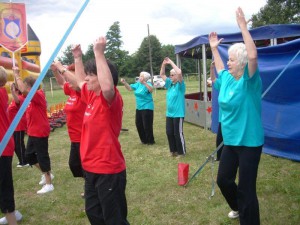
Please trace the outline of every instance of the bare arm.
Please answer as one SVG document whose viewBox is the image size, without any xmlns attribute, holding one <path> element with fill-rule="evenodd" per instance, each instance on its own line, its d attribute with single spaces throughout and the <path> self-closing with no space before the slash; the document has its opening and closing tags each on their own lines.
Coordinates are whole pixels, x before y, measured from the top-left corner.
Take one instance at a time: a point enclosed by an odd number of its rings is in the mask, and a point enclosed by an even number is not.
<svg viewBox="0 0 300 225">
<path fill-rule="evenodd" d="M 27 91 L 25 86 L 21 78 L 19 73 L 20 71 L 18 67 L 14 67 L 12 68 L 13 72 L 16 82 L 18 88 L 22 94 L 27 95 L 28 93 L 28 91 Z"/>
<path fill-rule="evenodd" d="M 52 71 L 55 77 L 57 82 L 62 89 L 66 81 L 65 80 L 60 74 L 54 63 L 53 63 L 50 68 L 51 68 Z"/>
<path fill-rule="evenodd" d="M 17 105 L 21 104 L 20 103 L 20 99 L 19 101 L 18 94 L 16 92 L 16 88 L 14 83 L 12 83 L 10 87 L 11 93 L 14 100 Z"/>
<path fill-rule="evenodd" d="M 175 71 L 175 72 L 177 76 L 178 81 L 181 82 L 182 82 L 183 78 L 181 69 L 178 67 L 177 66 L 171 59 L 167 58 L 166 59 L 168 64 L 170 64 Z"/>
<path fill-rule="evenodd" d="M 108 103 L 111 103 L 115 95 L 114 83 L 113 80 L 112 75 L 108 66 L 104 53 L 106 46 L 106 38 L 104 37 L 99 37 L 94 43 L 94 48 L 93 46 L 94 51 L 97 69 L 97 72 L 98 80 L 100 84 L 102 93 L 104 97 Z"/>
<path fill-rule="evenodd" d="M 224 64 L 221 58 L 218 50 L 218 46 L 222 40 L 223 39 L 218 40 L 218 37 L 216 32 L 211 32 L 209 35 L 209 41 L 210 45 L 214 60 L 216 69 L 218 73 L 222 70 L 224 69 Z"/>
<path fill-rule="evenodd" d="M 75 69 L 75 76 L 79 78 L 82 82 L 84 82 L 86 75 L 84 71 L 84 65 L 82 59 L 82 53 L 81 46 L 78 44 L 73 46 L 72 51 L 74 59 Z M 80 89 L 82 86 L 83 85 L 80 85 Z"/>
<path fill-rule="evenodd" d="M 53 65 L 54 66 L 58 69 L 57 70 L 64 80 L 68 80 L 69 83 L 71 83 L 74 89 L 80 88 L 80 90 L 84 82 L 79 77 L 75 75 L 70 71 L 65 68 L 59 61 L 56 62 L 54 62 Z"/>
<path fill-rule="evenodd" d="M 257 50 L 254 42 L 247 28 L 247 22 L 246 22 L 244 14 L 241 8 L 239 7 L 236 12 L 236 19 L 239 27 L 241 31 L 246 48 L 247 52 L 248 60 L 248 67 L 249 75 L 251 78 L 254 74 L 257 68 Z"/>
<path fill-rule="evenodd" d="M 216 79 L 214 67 L 215 67 L 215 63 L 213 61 L 210 66 L 210 73 L 211 81 L 214 82 L 215 82 Z"/>
<path fill-rule="evenodd" d="M 145 86 L 148 90 L 151 94 L 153 90 L 153 89 L 147 82 L 143 80 L 141 83 L 144 85 L 145 85 Z"/>
<path fill-rule="evenodd" d="M 128 84 L 124 78 L 121 78 L 121 83 L 125 85 L 124 86 L 128 91 L 132 91 L 132 89 L 129 84 Z"/>
<path fill-rule="evenodd" d="M 160 75 L 164 81 L 165 81 L 167 77 L 165 73 L 165 67 L 167 63 L 166 59 L 164 59 L 162 63 L 160 71 Z"/>
</svg>

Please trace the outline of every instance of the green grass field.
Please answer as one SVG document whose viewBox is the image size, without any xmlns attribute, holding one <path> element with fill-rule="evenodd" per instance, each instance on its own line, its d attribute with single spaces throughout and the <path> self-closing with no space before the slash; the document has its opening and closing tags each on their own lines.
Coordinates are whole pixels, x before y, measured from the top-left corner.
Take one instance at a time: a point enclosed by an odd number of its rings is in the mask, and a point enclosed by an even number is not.
<svg viewBox="0 0 300 225">
<path fill-rule="evenodd" d="M 185 188 L 177 185 L 177 168 L 179 162 L 188 163 L 190 167 L 190 178 L 205 161 L 207 156 L 215 149 L 215 135 L 210 131 L 188 123 L 184 123 L 184 132 L 187 149 L 187 156 L 179 160 L 168 156 L 168 146 L 165 131 L 165 90 L 157 90 L 153 95 L 155 104 L 154 127 L 155 145 L 149 146 L 142 145 L 139 140 L 134 121 L 135 111 L 135 99 L 133 93 L 126 91 L 124 87 L 119 86 L 124 102 L 124 110 L 123 127 L 130 130 L 121 132 L 120 140 L 127 165 L 127 187 L 126 191 L 128 204 L 128 220 L 133 225 L 226 225 L 235 225 L 239 224 L 238 220 L 231 220 L 227 218 L 227 214 L 230 210 L 220 192 L 217 186 L 214 197 L 210 198 L 212 181 L 212 171 L 215 180 L 218 163 L 207 164 L 199 175 Z M 53 192 L 43 195 L 37 195 L 36 191 L 40 189 L 38 183 L 41 175 L 36 168 L 16 168 L 18 158 L 14 157 L 13 168 L 15 191 L 16 207 L 25 216 L 20 224 L 25 225 L 81 225 L 90 224 L 84 212 L 84 201 L 80 195 L 83 189 L 83 180 L 79 178 L 73 178 L 68 166 L 69 148 L 70 144 L 65 125 L 51 133 L 49 139 L 49 149 L 54 177 L 53 183 L 55 188 Z M 261 225 L 295 225 L 300 224 L 300 164 L 289 160 L 262 154 L 257 183 L 257 190 L 260 203 Z M 49 105 L 67 100 L 61 90 L 55 90 L 52 97 L 50 91 L 46 92 Z M 187 93 L 198 91 L 198 83 L 190 81 L 187 85 Z"/>
</svg>

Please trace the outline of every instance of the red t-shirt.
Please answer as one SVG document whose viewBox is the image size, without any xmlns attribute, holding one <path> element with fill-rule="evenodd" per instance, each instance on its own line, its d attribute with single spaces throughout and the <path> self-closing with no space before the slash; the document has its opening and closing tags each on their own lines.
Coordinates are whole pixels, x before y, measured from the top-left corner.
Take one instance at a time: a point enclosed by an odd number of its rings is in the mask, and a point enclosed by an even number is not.
<svg viewBox="0 0 300 225">
<path fill-rule="evenodd" d="M 76 91 L 69 87 L 69 83 L 65 83 L 64 86 L 64 93 L 69 96 L 64 109 L 65 112 L 67 117 L 67 121 L 68 131 L 71 142 L 80 142 L 81 136 L 82 125 L 84 113 L 86 108 L 86 104 L 82 101 L 81 100 L 81 93 Z"/>
<path fill-rule="evenodd" d="M 26 98 L 22 95 L 18 95 L 19 103 L 18 105 L 13 99 L 11 102 L 11 103 L 8 108 L 8 111 L 10 122 L 12 122 L 21 106 L 23 103 L 25 99 Z M 26 117 L 26 113 L 24 113 L 17 126 L 15 130 L 16 131 L 26 131 L 27 125 Z"/>
<path fill-rule="evenodd" d="M 2 143 L 2 140 L 8 129 L 10 124 L 7 111 L 8 107 L 8 97 L 6 89 L 4 87 L 0 87 L 0 117 L 1 121 L 0 126 L 0 140 Z M 7 145 L 2 153 L 2 156 L 13 156 L 14 152 L 14 141 L 12 137 L 11 137 L 8 142 Z"/>
<path fill-rule="evenodd" d="M 81 157 L 84 170 L 94 173 L 109 174 L 115 174 L 121 172 L 126 169 L 125 160 L 122 153 L 120 144 L 118 139 L 122 124 L 122 118 L 123 100 L 117 88 L 115 88 L 115 94 L 114 99 L 109 106 L 101 91 L 98 97 L 94 92 L 86 90 L 88 85 L 84 84 L 81 93 L 82 98 L 87 104 L 84 116 L 80 150 Z"/>
<path fill-rule="evenodd" d="M 50 132 L 50 127 L 47 115 L 47 105 L 45 95 L 43 91 L 44 90 L 37 90 L 37 91 L 34 95 L 26 111 L 27 127 L 27 133 L 29 136 L 40 137 L 45 137 L 49 136 Z"/>
</svg>

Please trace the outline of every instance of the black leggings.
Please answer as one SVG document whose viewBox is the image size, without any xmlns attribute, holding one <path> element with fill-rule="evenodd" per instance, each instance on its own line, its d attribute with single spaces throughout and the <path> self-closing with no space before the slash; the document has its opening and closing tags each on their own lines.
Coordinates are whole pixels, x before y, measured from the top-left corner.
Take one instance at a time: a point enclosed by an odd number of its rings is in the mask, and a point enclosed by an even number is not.
<svg viewBox="0 0 300 225">
<path fill-rule="evenodd" d="M 222 193 L 225 198 L 231 209 L 235 211 L 239 211 L 240 225 L 260 225 L 259 205 L 256 193 L 256 183 L 258 167 L 262 150 L 262 146 L 256 147 L 232 146 L 224 145 L 219 166 L 217 179 L 217 183 Z M 235 183 L 237 172 L 239 169 L 238 184 Z"/>
<path fill-rule="evenodd" d="M 170 152 L 172 153 L 176 153 L 179 155 L 185 155 L 186 153 L 185 141 L 183 133 L 183 124 L 184 118 L 176 118 L 166 117 L 166 132 L 168 140 Z"/>
</svg>

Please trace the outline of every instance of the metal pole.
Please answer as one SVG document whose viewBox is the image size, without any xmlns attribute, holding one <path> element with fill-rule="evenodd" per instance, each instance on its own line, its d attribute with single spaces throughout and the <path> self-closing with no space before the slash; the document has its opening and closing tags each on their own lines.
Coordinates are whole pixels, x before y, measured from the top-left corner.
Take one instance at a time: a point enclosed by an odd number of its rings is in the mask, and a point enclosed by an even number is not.
<svg viewBox="0 0 300 225">
<path fill-rule="evenodd" d="M 150 37 L 149 24 L 147 24 L 148 32 L 148 40 L 149 54 L 150 66 L 151 80 L 152 85 L 153 83 L 153 72 L 152 61 L 152 57 L 151 46 Z"/>
</svg>

